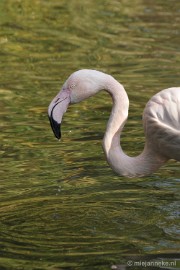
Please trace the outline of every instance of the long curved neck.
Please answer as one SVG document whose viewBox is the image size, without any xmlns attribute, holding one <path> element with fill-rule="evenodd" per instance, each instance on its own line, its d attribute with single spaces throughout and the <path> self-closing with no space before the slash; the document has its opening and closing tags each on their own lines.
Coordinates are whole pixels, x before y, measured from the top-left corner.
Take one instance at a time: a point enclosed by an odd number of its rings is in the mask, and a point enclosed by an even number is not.
<svg viewBox="0 0 180 270">
<path fill-rule="evenodd" d="M 148 175 L 157 170 L 166 160 L 157 154 L 153 149 L 148 141 L 146 143 L 143 152 L 139 156 L 135 157 L 130 157 L 125 154 L 122 149 L 120 143 L 120 135 L 122 131 L 128 116 L 129 100 L 126 92 L 123 86 L 119 83 L 112 77 L 108 75 L 108 79 L 105 89 L 109 92 L 112 97 L 113 105 L 110 117 L 108 122 L 106 131 L 103 140 L 103 148 L 108 162 L 112 169 L 119 174 L 129 177 L 140 176 Z"/>
</svg>

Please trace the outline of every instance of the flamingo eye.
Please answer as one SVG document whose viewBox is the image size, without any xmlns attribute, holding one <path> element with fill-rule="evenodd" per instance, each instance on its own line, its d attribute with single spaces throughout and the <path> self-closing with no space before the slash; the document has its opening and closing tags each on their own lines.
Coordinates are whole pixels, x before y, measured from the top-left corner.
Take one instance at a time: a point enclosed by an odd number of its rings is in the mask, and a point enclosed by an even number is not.
<svg viewBox="0 0 180 270">
<path fill-rule="evenodd" d="M 70 85 L 70 89 L 74 89 L 76 85 L 77 84 L 73 83 Z"/>
</svg>

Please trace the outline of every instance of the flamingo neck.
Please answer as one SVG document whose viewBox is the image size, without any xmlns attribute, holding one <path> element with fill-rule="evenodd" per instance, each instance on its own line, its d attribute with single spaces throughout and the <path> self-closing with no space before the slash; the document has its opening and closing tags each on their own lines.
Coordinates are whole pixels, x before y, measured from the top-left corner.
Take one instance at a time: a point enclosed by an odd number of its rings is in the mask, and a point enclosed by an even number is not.
<svg viewBox="0 0 180 270">
<path fill-rule="evenodd" d="M 156 153 L 151 146 L 150 142 L 146 141 L 144 149 L 142 153 L 136 157 L 130 157 L 125 154 L 122 149 L 120 143 L 120 136 L 128 116 L 129 100 L 126 92 L 123 86 L 112 77 L 107 76 L 111 79 L 108 79 L 108 83 L 106 89 L 112 97 L 113 105 L 110 117 L 108 122 L 106 131 L 103 140 L 103 148 L 108 162 L 112 169 L 119 174 L 129 177 L 149 175 L 155 171 L 167 161 Z"/>
</svg>

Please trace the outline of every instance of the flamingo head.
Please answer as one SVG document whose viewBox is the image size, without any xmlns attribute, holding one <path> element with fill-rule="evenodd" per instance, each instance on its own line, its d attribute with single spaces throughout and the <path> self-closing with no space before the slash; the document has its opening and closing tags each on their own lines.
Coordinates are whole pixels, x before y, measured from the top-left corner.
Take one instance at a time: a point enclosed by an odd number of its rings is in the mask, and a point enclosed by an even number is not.
<svg viewBox="0 0 180 270">
<path fill-rule="evenodd" d="M 61 129 L 60 131 L 63 115 L 67 109 L 69 104 L 77 103 L 97 93 L 99 90 L 104 89 L 104 84 L 105 74 L 101 72 L 95 70 L 91 70 L 85 69 L 84 70 L 80 70 L 75 72 L 67 79 L 59 93 L 56 96 L 51 102 L 48 108 L 48 114 L 51 126 L 52 129 L 56 138 L 59 139 L 61 138 Z"/>
</svg>

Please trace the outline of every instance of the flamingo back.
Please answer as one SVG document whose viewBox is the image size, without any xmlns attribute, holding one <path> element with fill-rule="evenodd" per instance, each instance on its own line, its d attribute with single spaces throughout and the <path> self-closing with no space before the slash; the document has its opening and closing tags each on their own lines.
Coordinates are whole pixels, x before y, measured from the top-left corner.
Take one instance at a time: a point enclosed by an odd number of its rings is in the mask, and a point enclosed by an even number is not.
<svg viewBox="0 0 180 270">
<path fill-rule="evenodd" d="M 180 87 L 174 87 L 167 89 L 163 90 L 152 97 L 147 104 L 144 110 L 143 117 L 143 121 L 146 138 L 150 144 L 153 149 L 161 155 L 170 159 L 174 159 L 180 161 Z"/>
</svg>

